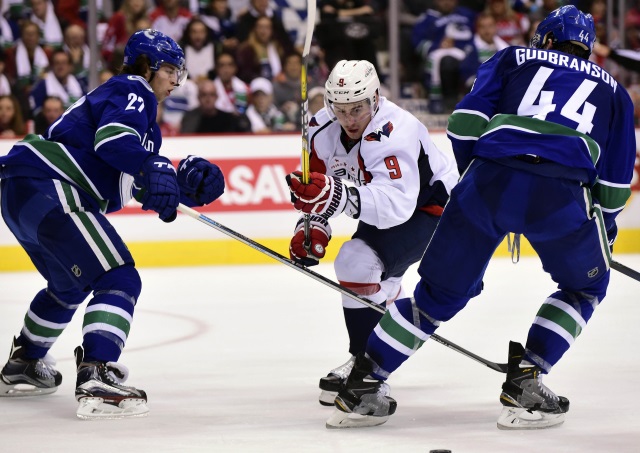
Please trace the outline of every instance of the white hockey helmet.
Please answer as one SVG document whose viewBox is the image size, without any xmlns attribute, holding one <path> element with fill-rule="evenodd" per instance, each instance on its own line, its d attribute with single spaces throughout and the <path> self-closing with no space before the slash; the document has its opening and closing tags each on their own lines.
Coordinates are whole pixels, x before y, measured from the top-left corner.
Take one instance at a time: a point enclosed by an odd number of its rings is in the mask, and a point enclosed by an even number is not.
<svg viewBox="0 0 640 453">
<path fill-rule="evenodd" d="M 380 82 L 375 69 L 371 63 L 365 60 L 340 60 L 331 72 L 325 84 L 325 105 L 330 112 L 333 113 L 333 103 L 354 103 L 364 100 L 368 100 L 371 110 L 371 119 L 378 110 L 378 104 L 376 96 L 380 90 Z"/>
</svg>

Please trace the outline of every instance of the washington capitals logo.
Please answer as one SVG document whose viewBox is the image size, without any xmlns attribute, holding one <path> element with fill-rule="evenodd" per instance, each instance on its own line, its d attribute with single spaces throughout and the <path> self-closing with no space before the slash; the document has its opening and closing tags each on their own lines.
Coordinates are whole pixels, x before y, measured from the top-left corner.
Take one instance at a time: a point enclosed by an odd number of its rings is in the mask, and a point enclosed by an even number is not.
<svg viewBox="0 0 640 453">
<path fill-rule="evenodd" d="M 319 124 L 315 117 L 316 116 L 313 116 L 310 121 L 309 124 L 310 127 L 314 127 L 319 126 Z"/>
<path fill-rule="evenodd" d="M 383 135 L 389 138 L 392 131 L 393 131 L 394 127 L 391 122 L 387 122 L 380 130 L 380 128 L 364 137 L 366 141 L 381 141 L 381 136 Z"/>
</svg>

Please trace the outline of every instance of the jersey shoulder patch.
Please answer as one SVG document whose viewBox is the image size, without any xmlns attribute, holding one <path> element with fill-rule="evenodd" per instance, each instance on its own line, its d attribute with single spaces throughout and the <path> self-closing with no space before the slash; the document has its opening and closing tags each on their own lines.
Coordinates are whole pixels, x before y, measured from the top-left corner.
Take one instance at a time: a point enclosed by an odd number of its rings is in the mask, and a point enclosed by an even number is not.
<svg viewBox="0 0 640 453">
<path fill-rule="evenodd" d="M 376 141 L 380 142 L 383 136 L 390 138 L 391 133 L 394 129 L 393 123 L 391 121 L 387 121 L 383 126 L 378 128 L 374 131 L 366 135 L 364 138 L 365 141 Z"/>
</svg>

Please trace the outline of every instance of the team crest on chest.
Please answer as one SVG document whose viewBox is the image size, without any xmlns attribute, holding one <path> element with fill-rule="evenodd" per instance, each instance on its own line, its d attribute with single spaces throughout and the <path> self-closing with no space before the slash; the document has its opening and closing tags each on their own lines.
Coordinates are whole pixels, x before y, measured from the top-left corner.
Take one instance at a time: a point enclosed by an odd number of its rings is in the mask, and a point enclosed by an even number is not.
<svg viewBox="0 0 640 453">
<path fill-rule="evenodd" d="M 379 128 L 365 136 L 365 141 L 381 141 L 382 136 L 390 137 L 390 135 L 394 128 L 393 124 L 389 121 L 381 128 Z"/>
</svg>

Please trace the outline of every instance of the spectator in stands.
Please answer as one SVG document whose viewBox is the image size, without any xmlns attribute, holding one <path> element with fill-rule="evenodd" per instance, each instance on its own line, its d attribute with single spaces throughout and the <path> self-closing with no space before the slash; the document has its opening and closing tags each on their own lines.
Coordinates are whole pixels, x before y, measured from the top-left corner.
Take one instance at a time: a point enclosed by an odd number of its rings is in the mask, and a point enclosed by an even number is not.
<svg viewBox="0 0 640 453">
<path fill-rule="evenodd" d="M 31 109 L 33 116 L 39 113 L 46 98 L 52 96 L 56 96 L 62 99 L 65 109 L 86 94 L 86 91 L 78 80 L 72 73 L 71 57 L 63 50 L 59 49 L 54 52 L 51 58 L 51 69 L 44 78 L 40 79 L 33 87 L 31 91 L 29 100 Z"/>
<path fill-rule="evenodd" d="M 147 11 L 146 0 L 123 0 L 121 8 L 112 15 L 108 22 L 101 48 L 102 56 L 108 67 L 115 73 L 122 65 L 124 47 L 132 34 L 137 30 L 138 20 L 148 16 Z"/>
<path fill-rule="evenodd" d="M 368 0 L 320 0 L 318 4 L 322 16 L 317 28 L 318 41 L 326 53 L 326 59 L 329 67 L 334 67 L 339 60 L 367 60 L 373 64 L 378 74 L 381 74 L 377 59 L 377 50 L 373 41 L 379 36 L 382 24 Z"/>
<path fill-rule="evenodd" d="M 90 51 L 86 41 L 86 33 L 83 27 L 76 24 L 72 24 L 67 27 L 64 32 L 64 43 L 63 48 L 71 58 L 72 69 L 72 73 L 80 82 L 85 90 L 88 88 L 88 82 L 90 62 Z M 98 60 L 98 70 L 100 70 L 100 63 Z"/>
<path fill-rule="evenodd" d="M 7 138 L 13 138 L 25 135 L 26 130 L 20 105 L 15 97 L 11 95 L 0 96 L 0 137 Z"/>
<path fill-rule="evenodd" d="M 308 109 L 309 119 L 318 112 L 318 111 L 324 107 L 324 99 L 325 87 L 319 86 L 311 89 L 308 93 L 308 103 L 309 101 Z"/>
<path fill-rule="evenodd" d="M 302 57 L 300 53 L 295 52 L 287 55 L 284 59 L 282 72 L 276 76 L 273 82 L 274 102 L 277 108 L 285 114 L 289 122 L 296 124 L 300 129 L 301 82 L 300 78 L 302 65 Z M 316 83 L 308 73 L 307 78 L 307 83 L 308 89 Z"/>
<path fill-rule="evenodd" d="M 324 85 L 330 73 L 332 68 L 329 67 L 326 61 L 326 55 L 324 50 L 313 40 L 310 50 L 310 55 L 308 72 L 308 76 L 316 83 L 320 85 Z"/>
<path fill-rule="evenodd" d="M 152 11 L 149 15 L 153 28 L 169 36 L 177 42 L 182 40 L 185 28 L 192 16 L 191 12 L 186 8 L 182 7 L 179 0 L 159 0 L 159 6 Z"/>
<path fill-rule="evenodd" d="M 65 109 L 63 102 L 58 96 L 49 96 L 44 100 L 41 111 L 34 117 L 35 134 L 45 134 L 48 128 L 64 113 Z"/>
<path fill-rule="evenodd" d="M 4 15 L 0 13 L 0 49 L 5 49 L 11 47 L 15 45 L 14 28 L 15 24 L 10 23 L 8 19 Z M 0 0 L 0 9 L 3 4 L 3 0 Z"/>
<path fill-rule="evenodd" d="M 207 27 L 211 36 L 211 40 L 219 45 L 219 50 L 225 49 L 226 50 L 235 51 L 239 42 L 236 33 L 236 24 L 232 18 L 232 12 L 229 7 L 228 0 L 210 0 L 206 3 L 206 7 L 201 10 L 200 17 Z"/>
<path fill-rule="evenodd" d="M 185 113 L 196 108 L 199 104 L 198 95 L 198 86 L 196 82 L 190 78 L 185 80 L 183 85 L 175 87 L 170 96 L 163 103 L 163 121 L 178 129 Z"/>
<path fill-rule="evenodd" d="M 205 23 L 199 18 L 193 18 L 186 26 L 181 46 L 185 53 L 186 67 L 190 78 L 196 82 L 200 79 L 207 78 L 208 73 L 215 69 L 215 59 L 216 49 L 215 44 L 212 40 Z"/>
<path fill-rule="evenodd" d="M 492 15 L 496 22 L 497 30 L 497 35 L 504 41 L 511 45 L 528 46 L 528 41 L 525 41 L 525 36 L 530 26 L 530 21 L 527 15 L 513 10 L 510 4 L 510 0 L 488 0 L 487 11 Z"/>
<path fill-rule="evenodd" d="M 63 40 L 63 35 L 59 20 L 55 13 L 53 5 L 50 0 L 31 0 L 32 13 L 29 19 L 39 26 L 42 34 L 40 43 L 43 48 L 56 49 L 62 48 Z"/>
<path fill-rule="evenodd" d="M 251 102 L 247 110 L 247 116 L 250 121 L 252 133 L 264 133 L 288 131 L 292 131 L 296 129 L 296 124 L 287 120 L 283 112 L 280 111 L 273 102 L 273 87 L 271 82 L 265 78 L 260 77 L 253 80 L 250 85 L 251 97 Z"/>
<path fill-rule="evenodd" d="M 537 2 L 535 2 L 535 8 L 531 7 L 528 14 L 530 20 L 535 21 L 540 20 L 540 21 L 547 17 L 550 13 L 558 8 L 563 4 L 562 0 L 541 0 L 539 7 Z"/>
<path fill-rule="evenodd" d="M 40 33 L 40 29 L 38 25 L 30 21 L 23 21 L 21 28 L 21 39 L 17 42 L 16 47 L 7 49 L 7 60 L 6 73 L 9 81 L 13 83 L 13 91 L 17 98 L 21 108 L 21 114 L 26 119 L 32 119 L 29 102 L 29 96 L 33 86 L 44 74 L 49 68 L 49 52 L 39 45 Z"/>
<path fill-rule="evenodd" d="M 640 73 L 640 51 L 621 49 L 613 49 L 606 45 L 596 42 L 593 49 L 593 53 L 603 58 L 611 60 L 623 67 L 636 73 Z"/>
<path fill-rule="evenodd" d="M 273 8 L 269 4 L 269 0 L 250 0 L 250 4 L 248 10 L 240 13 L 237 20 L 236 27 L 236 34 L 239 42 L 245 41 L 249 36 L 250 32 L 254 29 L 254 25 L 259 17 L 264 16 L 271 18 L 272 22 L 273 36 L 279 43 L 284 53 L 290 53 L 293 49 L 293 42 L 290 36 L 286 30 L 281 19 Z"/>
<path fill-rule="evenodd" d="M 247 40 L 240 43 L 238 47 L 236 56 L 238 69 L 238 77 L 247 83 L 258 77 L 263 77 L 271 80 L 282 71 L 282 58 L 284 55 L 283 50 L 278 41 L 274 39 L 271 19 L 266 16 L 261 16 L 254 24 L 254 29 L 251 31 Z"/>
<path fill-rule="evenodd" d="M 399 5 L 399 45 L 400 81 L 408 83 L 421 83 L 422 75 L 420 60 L 412 45 L 412 35 L 413 29 L 418 21 L 431 4 L 430 0 L 402 0 Z"/>
<path fill-rule="evenodd" d="M 229 52 L 224 51 L 219 53 L 216 59 L 215 75 L 214 82 L 216 86 L 216 108 L 221 111 L 238 114 L 244 114 L 247 108 L 249 88 L 246 83 L 236 76 L 237 71 L 237 67 L 234 55 Z M 210 73 L 209 78 L 212 78 Z"/>
<path fill-rule="evenodd" d="M 5 73 L 6 65 L 6 54 L 4 50 L 0 46 L 0 95 L 8 95 L 12 93 L 11 85 Z"/>
<path fill-rule="evenodd" d="M 484 62 L 493 56 L 496 52 L 510 46 L 506 42 L 497 35 L 496 21 L 492 15 L 486 11 L 478 15 L 476 21 L 476 32 L 474 36 L 474 42 L 480 63 Z"/>
<path fill-rule="evenodd" d="M 89 2 L 86 0 L 54 0 L 53 5 L 61 25 L 63 32 L 70 25 L 79 25 L 83 28 L 87 28 L 87 23 L 89 20 Z M 99 0 L 92 2 L 95 6 L 98 23 L 105 23 L 107 19 L 103 7 L 105 0 Z M 115 10 L 119 8 L 121 2 L 111 2 L 111 7 Z"/>
<path fill-rule="evenodd" d="M 114 74 L 110 69 L 104 68 L 98 73 L 98 84 L 100 85 L 110 79 Z"/>
<path fill-rule="evenodd" d="M 199 107 L 186 113 L 183 118 L 181 125 L 181 133 L 200 133 L 249 132 L 251 128 L 250 124 L 245 115 L 238 115 L 222 111 L 216 108 L 217 89 L 216 84 L 212 81 L 207 79 L 200 82 L 198 98 L 200 103 Z"/>
<path fill-rule="evenodd" d="M 629 49 L 636 50 L 640 49 L 640 0 L 634 0 L 630 8 L 625 12 L 624 21 L 626 40 L 627 45 Z"/>
<path fill-rule="evenodd" d="M 424 85 L 429 94 L 429 112 L 438 114 L 452 111 L 461 96 L 472 82 L 479 64 L 477 52 L 473 40 L 475 15 L 473 11 L 458 6 L 457 0 L 435 0 L 435 9 L 427 12 L 414 28 L 412 40 L 417 53 L 421 56 L 424 64 Z"/>
<path fill-rule="evenodd" d="M 169 123 L 164 120 L 164 102 L 158 104 L 156 119 L 156 123 L 160 128 L 161 133 L 163 138 L 166 137 L 179 135 L 181 126 L 179 123 L 177 126 Z"/>
</svg>

